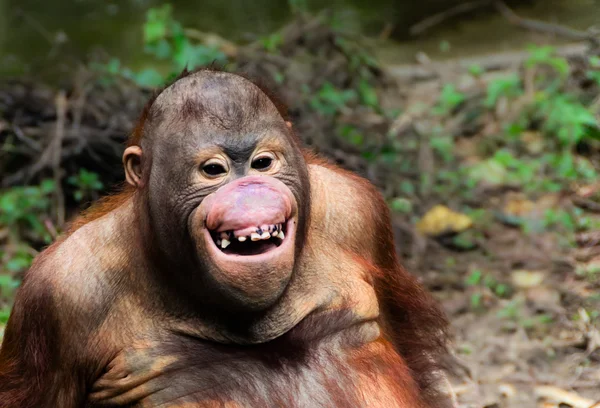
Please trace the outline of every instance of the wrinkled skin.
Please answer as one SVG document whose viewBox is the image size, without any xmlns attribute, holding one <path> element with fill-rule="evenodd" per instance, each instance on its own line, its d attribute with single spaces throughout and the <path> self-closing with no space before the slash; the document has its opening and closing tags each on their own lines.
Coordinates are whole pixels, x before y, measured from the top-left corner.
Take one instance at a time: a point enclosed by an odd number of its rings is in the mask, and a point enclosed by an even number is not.
<svg viewBox="0 0 600 408">
<path fill-rule="evenodd" d="M 131 168 L 132 173 L 139 172 L 139 183 L 147 185 L 149 200 L 150 231 L 158 231 L 155 245 L 182 264 L 179 268 L 206 272 L 181 277 L 181 286 L 192 288 L 202 287 L 213 298 L 212 303 L 246 311 L 259 310 L 269 306 L 282 294 L 291 276 L 295 259 L 295 233 L 289 234 L 277 250 L 254 256 L 229 256 L 216 247 L 208 235 L 223 228 L 215 223 L 227 222 L 227 229 L 242 231 L 250 228 L 283 223 L 295 230 L 304 231 L 308 206 L 299 206 L 308 191 L 306 165 L 288 127 L 276 108 L 257 88 L 243 78 L 221 74 L 185 78 L 164 91 L 152 106 L 140 152 L 125 151 L 125 163 L 136 160 L 143 164 L 140 169 Z M 205 166 L 219 166 L 224 171 L 214 176 L 202 171 Z M 266 168 L 253 168 L 256 160 L 271 161 Z M 225 206 L 223 200 L 234 199 L 233 194 L 238 201 Z M 231 105 L 230 100 L 239 100 L 239 105 Z M 260 196 L 268 193 L 270 197 L 260 200 Z M 252 200 L 251 204 L 243 204 L 243 199 Z M 244 246 L 252 246 L 249 238 Z M 216 225 L 206 228 L 209 221 Z M 203 285 L 194 284 L 200 278 Z M 138 175 L 130 174 L 130 181 Z M 193 259 L 185 259 L 195 252 Z"/>
<path fill-rule="evenodd" d="M 105 201 L 75 221 L 71 232 L 41 254 L 36 260 L 19 291 L 0 353 L 0 407 L 9 407 L 321 407 L 389 407 L 418 408 L 454 406 L 442 387 L 444 379 L 435 363 L 446 351 L 446 321 L 433 300 L 397 262 L 386 204 L 371 184 L 301 151 L 290 125 L 272 99 L 253 83 L 237 75 L 205 70 L 183 76 L 149 103 L 123 157 L 129 190 Z"/>
</svg>

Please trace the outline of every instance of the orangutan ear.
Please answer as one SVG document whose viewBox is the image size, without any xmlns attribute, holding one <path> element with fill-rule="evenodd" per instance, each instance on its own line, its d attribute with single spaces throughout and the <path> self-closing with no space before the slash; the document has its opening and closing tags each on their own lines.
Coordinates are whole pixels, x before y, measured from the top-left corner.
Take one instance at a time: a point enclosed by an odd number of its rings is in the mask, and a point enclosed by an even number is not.
<svg viewBox="0 0 600 408">
<path fill-rule="evenodd" d="M 123 163 L 126 177 L 126 181 L 131 185 L 135 187 L 140 187 L 142 177 L 141 170 L 141 166 L 142 150 L 140 146 L 131 146 L 126 148 L 123 154 Z"/>
</svg>

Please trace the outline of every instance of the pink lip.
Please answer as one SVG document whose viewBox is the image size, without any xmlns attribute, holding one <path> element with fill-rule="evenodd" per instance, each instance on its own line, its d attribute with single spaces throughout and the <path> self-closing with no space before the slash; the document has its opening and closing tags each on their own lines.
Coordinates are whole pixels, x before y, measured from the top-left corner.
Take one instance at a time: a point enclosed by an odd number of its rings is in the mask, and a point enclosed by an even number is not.
<svg viewBox="0 0 600 408">
<path fill-rule="evenodd" d="M 286 236 L 281 244 L 276 248 L 264 253 L 255 255 L 246 255 L 228 254 L 221 251 L 216 245 L 208 229 L 205 227 L 203 232 L 205 241 L 208 242 L 206 246 L 212 258 L 218 261 L 252 264 L 268 262 L 270 260 L 277 257 L 286 251 L 290 245 L 293 245 L 296 227 L 296 218 L 290 218 L 286 223 Z"/>
</svg>

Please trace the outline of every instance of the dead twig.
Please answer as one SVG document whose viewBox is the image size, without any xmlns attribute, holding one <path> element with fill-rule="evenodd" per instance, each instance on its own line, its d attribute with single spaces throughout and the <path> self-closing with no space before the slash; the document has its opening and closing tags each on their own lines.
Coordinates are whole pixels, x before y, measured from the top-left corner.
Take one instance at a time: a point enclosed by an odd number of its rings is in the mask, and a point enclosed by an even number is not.
<svg viewBox="0 0 600 408">
<path fill-rule="evenodd" d="M 207 46 L 217 48 L 229 57 L 235 58 L 238 53 L 238 46 L 232 42 L 214 33 L 204 32 L 191 28 L 185 28 L 184 31 L 186 35 L 190 38 L 198 41 Z"/>
<path fill-rule="evenodd" d="M 587 232 L 584 232 L 576 234 L 576 240 L 577 244 L 581 247 L 592 247 L 597 246 L 600 242 L 600 231 L 591 231 Z"/>
<path fill-rule="evenodd" d="M 440 24 L 447 20 L 473 11 L 485 7 L 492 6 L 510 23 L 521 28 L 546 34 L 551 34 L 577 41 L 588 41 L 596 46 L 600 45 L 599 33 L 591 30 L 583 31 L 560 25 L 537 20 L 524 18 L 515 13 L 504 1 L 498 0 L 479 0 L 460 4 L 441 12 L 428 17 L 411 27 L 409 31 L 411 35 L 415 36 L 421 34 L 435 26 Z"/>
<path fill-rule="evenodd" d="M 596 46 L 600 45 L 600 39 L 597 32 L 586 31 L 582 31 L 561 25 L 549 23 L 537 20 L 524 18 L 518 15 L 502 1 L 497 0 L 493 2 L 493 4 L 497 11 L 510 23 L 521 28 L 546 34 L 551 34 L 560 36 L 571 40 L 580 41 L 588 41 Z"/>
<path fill-rule="evenodd" d="M 409 32 L 411 35 L 416 36 L 421 34 L 435 26 L 447 20 L 466 13 L 488 6 L 492 4 L 492 0 L 481 0 L 463 3 L 446 10 L 428 17 L 415 24 L 410 27 Z"/>
<path fill-rule="evenodd" d="M 546 385 L 534 387 L 535 394 L 538 398 L 542 398 L 554 402 L 567 404 L 575 408 L 590 408 L 596 406 L 595 401 L 582 397 L 575 393 L 564 390 L 557 387 Z"/>
<path fill-rule="evenodd" d="M 30 138 L 26 135 L 24 133 L 19 126 L 15 125 L 13 125 L 12 130 L 15 136 L 35 152 L 39 152 L 42 150 L 39 143 L 36 141 Z"/>
<path fill-rule="evenodd" d="M 471 66 L 476 65 L 481 66 L 486 72 L 490 72 L 503 70 L 513 66 L 518 66 L 527 60 L 531 54 L 527 51 L 512 51 L 510 52 L 497 52 L 492 54 L 472 57 L 468 57 L 441 62 L 433 62 L 429 65 L 417 64 L 404 64 L 388 66 L 384 69 L 387 74 L 400 81 L 407 82 L 421 82 L 436 79 L 440 77 L 440 72 L 463 72 Z M 588 48 L 585 44 L 577 43 L 574 43 L 563 46 L 556 47 L 556 55 L 569 59 L 579 58 L 587 52 Z"/>
<path fill-rule="evenodd" d="M 57 95 L 55 101 L 56 106 L 57 118 L 54 137 L 52 141 L 52 145 L 51 149 L 52 155 L 52 163 L 53 175 L 55 186 L 55 193 L 57 217 L 57 223 L 59 227 L 64 226 L 65 218 L 65 209 L 64 196 L 61 184 L 62 173 L 61 166 L 61 154 L 62 144 L 65 133 L 65 126 L 67 107 L 67 98 L 65 92 L 61 90 Z"/>
<path fill-rule="evenodd" d="M 597 202 L 593 200 L 580 197 L 574 197 L 572 200 L 574 204 L 578 207 L 585 209 L 591 212 L 598 213 L 600 213 L 600 203 Z"/>
</svg>

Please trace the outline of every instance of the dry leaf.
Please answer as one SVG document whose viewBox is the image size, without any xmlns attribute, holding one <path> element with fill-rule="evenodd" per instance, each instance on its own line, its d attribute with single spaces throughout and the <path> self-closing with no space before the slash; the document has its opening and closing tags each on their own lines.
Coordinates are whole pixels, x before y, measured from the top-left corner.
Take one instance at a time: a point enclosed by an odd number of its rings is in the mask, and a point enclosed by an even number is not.
<svg viewBox="0 0 600 408">
<path fill-rule="evenodd" d="M 472 219 L 466 215 L 453 211 L 447 207 L 442 205 L 437 205 L 427 212 L 423 217 L 416 225 L 417 230 L 424 235 L 435 237 L 449 233 L 456 233 L 461 232 L 469 228 L 473 225 Z"/>
<path fill-rule="evenodd" d="M 519 270 L 516 270 L 512 272 L 511 278 L 513 285 L 517 287 L 522 289 L 526 289 L 535 287 L 539 285 L 543 282 L 545 275 L 543 272 L 539 271 Z"/>
</svg>

